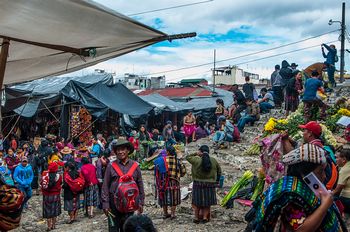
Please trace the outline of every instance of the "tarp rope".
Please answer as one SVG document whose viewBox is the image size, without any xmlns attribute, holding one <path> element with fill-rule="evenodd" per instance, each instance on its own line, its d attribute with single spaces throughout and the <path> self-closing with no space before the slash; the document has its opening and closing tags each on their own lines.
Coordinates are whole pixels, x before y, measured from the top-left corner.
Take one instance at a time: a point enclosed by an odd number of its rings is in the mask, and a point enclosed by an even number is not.
<svg viewBox="0 0 350 232">
<path fill-rule="evenodd" d="M 5 137 L 3 140 L 4 142 L 7 139 L 14 129 L 18 122 L 25 108 L 26 107 L 29 100 L 32 97 L 33 93 L 34 90 L 36 88 L 34 87 L 31 92 L 31 93 L 28 97 L 21 111 L 16 120 L 16 121 L 9 132 Z"/>
</svg>

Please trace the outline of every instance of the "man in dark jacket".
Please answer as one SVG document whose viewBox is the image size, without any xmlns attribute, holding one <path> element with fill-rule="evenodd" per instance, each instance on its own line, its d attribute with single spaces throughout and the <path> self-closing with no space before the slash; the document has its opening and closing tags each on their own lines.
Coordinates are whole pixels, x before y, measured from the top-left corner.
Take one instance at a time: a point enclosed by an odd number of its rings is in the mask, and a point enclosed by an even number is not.
<svg viewBox="0 0 350 232">
<path fill-rule="evenodd" d="M 283 100 L 283 93 L 281 85 L 282 83 L 282 78 L 280 74 L 279 75 L 280 69 L 280 65 L 275 65 L 275 70 L 271 75 L 271 80 L 272 90 L 274 94 L 274 97 L 275 105 L 277 108 L 281 107 Z"/>
<path fill-rule="evenodd" d="M 321 45 L 322 49 L 322 53 L 324 58 L 326 58 L 326 61 L 324 62 L 327 67 L 327 71 L 329 82 L 330 82 L 332 87 L 335 87 L 336 85 L 334 77 L 335 68 L 335 64 L 337 56 L 337 51 L 335 45 L 331 45 L 329 46 L 325 44 L 323 44 Z M 325 55 L 324 46 L 328 51 L 327 55 L 326 53 Z"/>
<path fill-rule="evenodd" d="M 283 60 L 282 63 L 282 67 L 280 71 L 279 72 L 279 73 L 282 78 L 281 84 L 282 88 L 285 88 L 289 80 L 292 78 L 293 74 L 292 70 L 289 64 L 286 60 Z"/>
<path fill-rule="evenodd" d="M 110 162 L 107 166 L 104 177 L 102 188 L 102 204 L 104 212 L 108 218 L 108 231 L 113 231 L 123 232 L 123 225 L 127 218 L 128 218 L 134 214 L 134 212 L 127 213 L 119 212 L 115 203 L 115 196 L 118 189 L 118 185 L 120 177 L 113 166 L 113 165 L 117 165 L 125 175 L 133 166 L 135 162 L 128 158 L 129 154 L 133 153 L 134 149 L 132 144 L 125 140 L 118 140 L 117 144 L 113 145 L 112 149 L 117 156 L 117 160 Z M 137 210 L 140 215 L 143 211 L 144 199 L 145 199 L 144 186 L 143 184 L 141 170 L 139 165 L 132 174 L 132 176 L 137 185 L 139 191 L 139 195 L 136 200 L 138 203 L 139 207 Z"/>
<path fill-rule="evenodd" d="M 233 114 L 233 118 L 235 122 L 238 122 L 241 116 L 241 112 L 243 112 L 246 108 L 246 100 L 243 94 L 239 89 L 237 84 L 234 84 L 232 87 L 233 97 L 235 102 L 237 106 L 237 107 Z"/>
</svg>

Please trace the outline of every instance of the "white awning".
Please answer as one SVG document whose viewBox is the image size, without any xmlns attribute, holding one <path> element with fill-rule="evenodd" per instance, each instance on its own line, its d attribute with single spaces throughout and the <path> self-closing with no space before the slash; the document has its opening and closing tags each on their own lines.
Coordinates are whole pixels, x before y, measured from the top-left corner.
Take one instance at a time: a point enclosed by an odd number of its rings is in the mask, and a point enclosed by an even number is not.
<svg viewBox="0 0 350 232">
<path fill-rule="evenodd" d="M 78 70 L 156 43 L 168 39 L 167 34 L 151 28 L 92 1 L 85 0 L 0 0 L 0 43 L 2 38 L 10 38 L 10 46 L 5 75 L 4 84 L 9 84 L 32 80 L 52 75 L 58 75 Z"/>
</svg>

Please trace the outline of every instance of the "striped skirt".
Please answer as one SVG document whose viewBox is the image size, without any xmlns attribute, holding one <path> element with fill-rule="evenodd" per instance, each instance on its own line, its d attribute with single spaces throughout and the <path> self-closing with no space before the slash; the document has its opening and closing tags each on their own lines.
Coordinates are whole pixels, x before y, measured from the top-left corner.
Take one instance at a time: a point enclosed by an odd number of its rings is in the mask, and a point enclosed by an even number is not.
<svg viewBox="0 0 350 232">
<path fill-rule="evenodd" d="M 61 201 L 60 194 L 56 195 L 51 195 L 47 196 L 43 195 L 43 218 L 53 218 L 59 216 L 61 213 Z"/>
<path fill-rule="evenodd" d="M 64 210 L 70 212 L 78 210 L 80 207 L 79 201 L 80 199 L 79 194 L 75 196 L 74 197 L 72 200 L 64 200 Z"/>
<path fill-rule="evenodd" d="M 170 179 L 169 182 L 167 189 L 163 192 L 159 192 L 158 190 L 158 202 L 161 207 L 166 206 L 176 206 L 180 204 L 181 202 L 181 194 L 179 181 L 172 179 Z"/>
<path fill-rule="evenodd" d="M 98 186 L 99 185 L 93 185 L 85 188 L 84 193 L 84 205 L 85 207 L 90 206 L 98 206 L 99 202 L 99 196 L 98 191 L 99 193 Z"/>
<path fill-rule="evenodd" d="M 215 183 L 211 183 L 194 181 L 193 183 L 192 200 L 192 204 L 198 207 L 209 207 L 212 205 L 216 205 L 217 203 L 216 192 L 216 188 L 217 184 Z"/>
</svg>

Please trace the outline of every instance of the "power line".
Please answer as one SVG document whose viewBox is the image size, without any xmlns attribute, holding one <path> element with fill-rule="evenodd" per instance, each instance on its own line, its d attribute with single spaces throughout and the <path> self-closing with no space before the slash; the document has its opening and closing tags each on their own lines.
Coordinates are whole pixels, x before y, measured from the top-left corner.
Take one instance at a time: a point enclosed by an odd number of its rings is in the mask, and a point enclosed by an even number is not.
<svg viewBox="0 0 350 232">
<path fill-rule="evenodd" d="M 279 56 L 296 52 L 309 49 L 320 46 L 322 44 L 318 44 L 316 45 L 310 46 L 294 50 L 277 54 L 272 55 L 255 59 L 239 63 L 234 64 L 234 66 L 242 65 L 243 64 L 247 64 L 253 62 L 258 61 L 275 57 Z M 333 43 L 339 41 L 337 40 L 333 41 L 332 41 L 325 43 L 328 44 Z M 205 71 L 207 72 L 204 72 L 193 74 L 194 75 L 203 73 L 207 73 L 209 71 Z M 187 77 L 185 76 L 183 77 L 177 77 L 176 79 L 182 78 Z M 176 78 L 169 79 L 171 80 L 176 80 L 174 79 Z M 187 75 L 190 76 L 192 75 Z"/>
<path fill-rule="evenodd" d="M 323 36 L 329 34 L 333 33 L 340 30 L 341 29 L 336 29 L 338 30 L 335 30 L 324 33 L 314 36 L 301 40 L 290 43 L 267 49 L 256 52 L 246 54 L 234 57 L 216 61 L 216 63 L 220 63 L 223 62 L 237 59 L 242 58 L 249 56 L 255 55 L 266 52 L 278 49 L 285 47 L 303 42 Z M 190 66 L 180 68 L 158 72 L 153 73 L 144 75 L 147 76 L 161 74 L 179 71 L 205 66 L 214 64 L 212 63 L 214 62 L 210 62 L 206 63 Z"/>
<path fill-rule="evenodd" d="M 153 10 L 146 11 L 138 13 L 135 13 L 127 15 L 127 16 L 131 17 L 129 16 L 134 16 L 144 14 L 156 12 L 167 10 L 179 8 L 195 5 L 206 3 L 214 1 L 215 0 L 208 0 L 206 1 L 197 2 L 186 4 L 180 5 L 164 8 L 157 9 Z"/>
<path fill-rule="evenodd" d="M 292 53 L 300 51 L 305 50 L 316 47 L 320 46 L 322 44 L 318 44 L 316 45 L 310 46 L 303 48 L 298 49 L 286 52 L 273 55 L 265 57 L 255 59 L 244 62 L 239 63 L 235 64 L 236 66 L 239 65 L 245 64 L 261 60 L 268 59 L 274 57 L 283 55 Z M 324 44 L 328 44 L 333 43 L 339 41 L 337 40 L 333 41 L 331 41 Z"/>
</svg>

